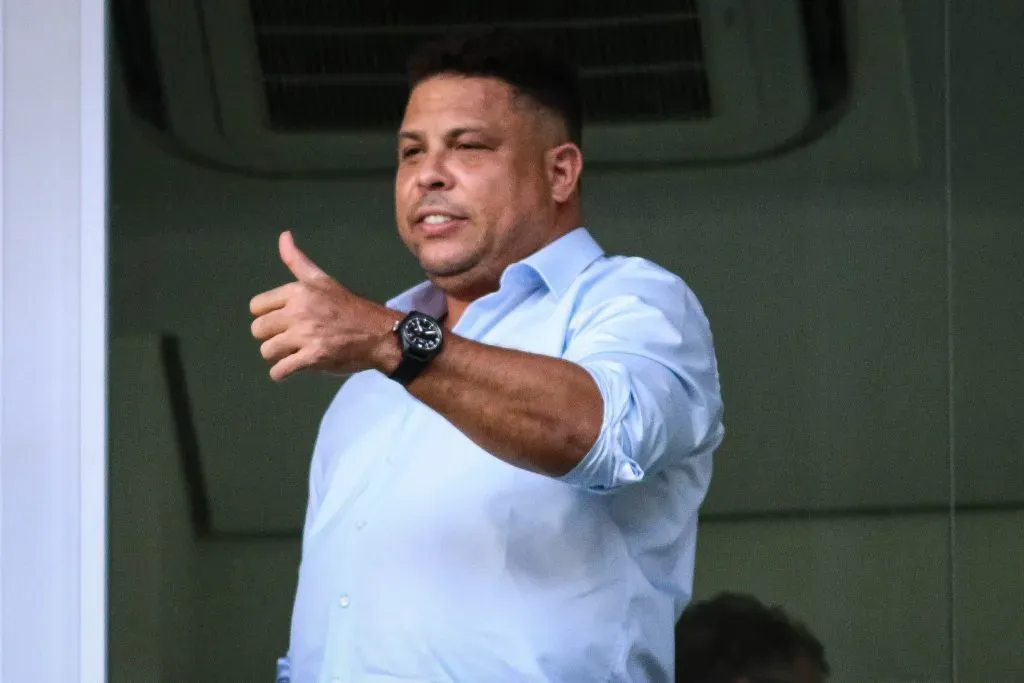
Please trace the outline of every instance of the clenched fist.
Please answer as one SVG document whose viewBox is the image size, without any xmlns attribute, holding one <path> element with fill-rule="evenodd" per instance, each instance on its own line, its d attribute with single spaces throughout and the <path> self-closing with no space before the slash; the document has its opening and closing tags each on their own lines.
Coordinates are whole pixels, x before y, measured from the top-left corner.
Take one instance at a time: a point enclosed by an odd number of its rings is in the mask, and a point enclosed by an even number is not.
<svg viewBox="0 0 1024 683">
<path fill-rule="evenodd" d="M 283 232 L 278 241 L 281 259 L 297 280 L 258 295 L 250 301 L 250 312 L 256 317 L 251 326 L 252 335 L 263 343 L 259 349 L 263 358 L 272 363 L 270 377 L 278 382 L 298 370 L 309 369 L 338 374 L 349 374 L 385 364 L 393 352 L 391 346 L 398 348 L 397 341 L 391 331 L 400 314 L 353 294 L 322 270 L 297 247 L 290 232 Z"/>
</svg>

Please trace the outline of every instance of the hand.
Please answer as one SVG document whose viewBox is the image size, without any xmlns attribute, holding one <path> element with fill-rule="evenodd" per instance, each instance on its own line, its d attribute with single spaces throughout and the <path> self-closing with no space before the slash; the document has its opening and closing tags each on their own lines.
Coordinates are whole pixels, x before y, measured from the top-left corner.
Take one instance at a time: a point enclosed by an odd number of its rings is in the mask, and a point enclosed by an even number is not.
<svg viewBox="0 0 1024 683">
<path fill-rule="evenodd" d="M 309 369 L 341 374 L 357 372 L 375 366 L 388 344 L 398 346 L 390 331 L 399 314 L 353 294 L 324 272 L 296 246 L 290 232 L 283 232 L 279 240 L 280 257 L 295 277 L 296 281 L 258 295 L 250 301 L 250 311 L 256 317 L 251 326 L 252 336 L 263 342 L 259 350 L 263 358 L 274 363 L 269 373 L 272 379 L 279 381 L 300 370 Z"/>
</svg>

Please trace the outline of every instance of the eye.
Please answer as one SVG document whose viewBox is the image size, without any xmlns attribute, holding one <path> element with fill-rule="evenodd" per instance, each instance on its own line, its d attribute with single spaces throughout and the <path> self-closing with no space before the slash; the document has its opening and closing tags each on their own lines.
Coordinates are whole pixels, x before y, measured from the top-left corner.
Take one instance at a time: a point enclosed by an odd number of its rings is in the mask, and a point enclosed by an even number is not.
<svg viewBox="0 0 1024 683">
<path fill-rule="evenodd" d="M 409 147 L 403 148 L 400 152 L 400 159 L 407 159 L 419 153 L 422 150 L 418 147 Z"/>
<path fill-rule="evenodd" d="M 458 144 L 457 149 L 481 150 L 488 148 L 482 143 L 476 142 L 464 142 Z"/>
</svg>

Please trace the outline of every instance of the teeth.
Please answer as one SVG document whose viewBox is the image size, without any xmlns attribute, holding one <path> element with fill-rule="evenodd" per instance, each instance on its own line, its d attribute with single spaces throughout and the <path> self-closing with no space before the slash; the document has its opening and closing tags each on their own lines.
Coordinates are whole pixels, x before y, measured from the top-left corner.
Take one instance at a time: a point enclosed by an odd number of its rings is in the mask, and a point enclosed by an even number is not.
<svg viewBox="0 0 1024 683">
<path fill-rule="evenodd" d="M 438 214 L 433 214 L 426 216 L 423 220 L 424 223 L 433 224 L 438 224 L 447 222 L 452 219 L 450 216 Z"/>
</svg>

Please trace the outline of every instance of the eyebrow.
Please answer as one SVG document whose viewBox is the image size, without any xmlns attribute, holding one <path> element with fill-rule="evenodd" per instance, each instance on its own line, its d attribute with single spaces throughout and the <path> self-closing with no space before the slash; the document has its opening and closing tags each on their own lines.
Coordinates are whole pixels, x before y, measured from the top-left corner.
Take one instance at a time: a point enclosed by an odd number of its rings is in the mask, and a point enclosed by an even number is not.
<svg viewBox="0 0 1024 683">
<path fill-rule="evenodd" d="M 463 126 L 447 131 L 444 137 L 448 139 L 460 137 L 461 135 L 469 133 L 485 133 L 484 127 L 468 126 Z M 424 132 L 417 130 L 403 130 L 398 133 L 399 141 L 404 140 L 420 141 L 426 137 Z"/>
</svg>

